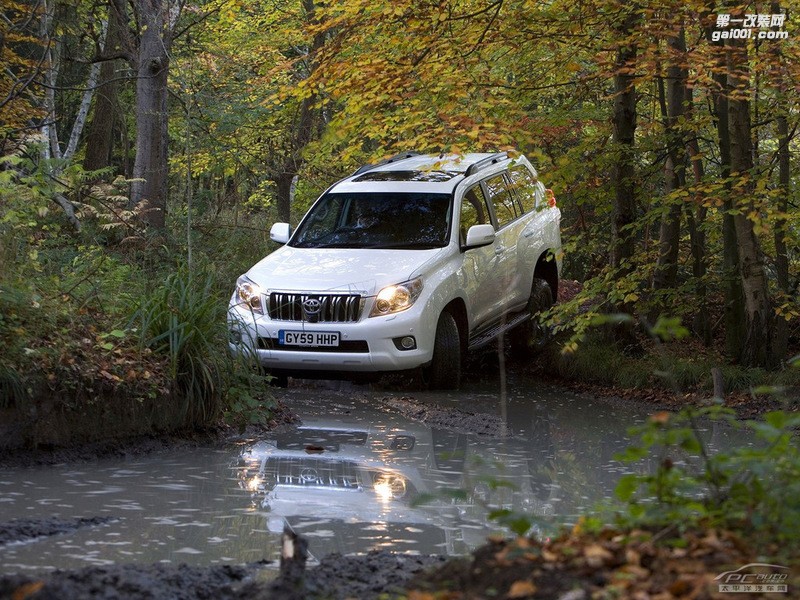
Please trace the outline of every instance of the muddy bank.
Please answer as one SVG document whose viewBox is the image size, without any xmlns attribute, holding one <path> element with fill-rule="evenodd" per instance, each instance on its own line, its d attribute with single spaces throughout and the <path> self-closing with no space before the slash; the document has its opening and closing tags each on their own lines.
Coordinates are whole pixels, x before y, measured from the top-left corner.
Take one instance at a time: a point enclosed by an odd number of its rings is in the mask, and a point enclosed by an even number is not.
<svg viewBox="0 0 800 600">
<path fill-rule="evenodd" d="M 200 430 L 186 430 L 168 434 L 128 437 L 121 435 L 100 441 L 85 443 L 77 443 L 58 445 L 41 445 L 31 448 L 0 448 L 0 469 L 27 468 L 37 466 L 89 462 L 104 458 L 133 458 L 170 450 L 230 444 L 243 439 L 257 438 L 266 431 L 297 422 L 297 418 L 286 404 L 278 400 L 268 423 L 262 426 L 249 426 L 241 430 L 226 425 L 222 423 Z"/>
<path fill-rule="evenodd" d="M 39 518 L 15 519 L 0 523 L 0 546 L 12 543 L 18 543 L 55 535 L 69 533 L 85 527 L 97 526 L 114 521 L 115 517 L 93 517 L 89 518 L 61 519 L 55 518 Z"/>
<path fill-rule="evenodd" d="M 203 568 L 184 565 L 119 565 L 53 572 L 42 577 L 20 575 L 0 577 L 0 598 L 29 598 L 33 600 L 63 600 L 67 598 L 94 598 L 130 600 L 174 599 L 179 600 L 240 600 L 337 599 L 356 598 L 368 600 L 403 592 L 409 582 L 429 567 L 444 564 L 446 559 L 439 557 L 399 555 L 384 551 L 375 551 L 363 556 L 346 557 L 339 555 L 329 555 L 319 565 L 296 573 L 275 578 L 275 566 L 266 561 L 241 566 L 227 565 Z"/>
<path fill-rule="evenodd" d="M 329 555 L 317 566 L 305 569 L 303 564 L 282 564 L 280 574 L 266 561 L 239 566 L 190 567 L 185 565 L 126 565 L 53 572 L 40 578 L 23 575 L 0 577 L 0 598 L 27 598 L 33 600 L 61 600 L 65 598 L 99 598 L 119 600 L 171 599 L 184 600 L 344 600 L 350 598 L 373 600 L 397 597 L 471 599 L 500 598 L 506 599 L 537 598 L 560 600 L 586 600 L 600 596 L 634 600 L 653 597 L 723 598 L 718 577 L 736 567 L 751 566 L 755 558 L 747 543 L 735 534 L 725 530 L 688 531 L 680 534 L 676 527 L 668 534 L 639 530 L 584 533 L 574 530 L 545 543 L 525 536 L 507 540 L 494 537 L 468 557 L 447 560 L 433 556 L 412 556 L 377 550 L 362 556 Z M 794 591 L 799 582 L 795 572 L 782 582 Z"/>
<path fill-rule="evenodd" d="M 421 402 L 410 396 L 387 396 L 381 399 L 382 404 L 410 419 L 414 419 L 432 427 L 444 429 L 458 433 L 473 434 L 496 438 L 502 438 L 510 435 L 507 425 L 499 416 L 480 412 L 476 412 L 452 408 L 432 406 Z"/>
<path fill-rule="evenodd" d="M 23 575 L 0 577 L 0 598 L 28 598 L 32 600 L 63 600 L 71 598 L 102 598 L 106 600 L 172 599 L 179 600 L 212 599 L 231 599 L 238 598 L 237 588 L 249 577 L 259 569 L 262 565 L 233 566 L 229 565 L 201 568 L 184 565 L 170 566 L 157 564 L 144 566 L 138 565 L 123 565 L 104 567 L 93 567 L 72 571 L 57 571 L 40 578 Z"/>
</svg>

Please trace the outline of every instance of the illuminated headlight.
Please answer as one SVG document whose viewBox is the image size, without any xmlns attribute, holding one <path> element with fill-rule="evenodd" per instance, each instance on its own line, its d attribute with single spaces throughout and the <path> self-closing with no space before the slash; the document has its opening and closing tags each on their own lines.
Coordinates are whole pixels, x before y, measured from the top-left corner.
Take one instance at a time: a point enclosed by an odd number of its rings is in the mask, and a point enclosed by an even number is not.
<svg viewBox="0 0 800 600">
<path fill-rule="evenodd" d="M 263 313 L 262 296 L 263 292 L 261 287 L 244 275 L 238 278 L 236 286 L 236 294 L 240 301 L 251 310 L 256 313 Z"/>
<path fill-rule="evenodd" d="M 419 296 L 423 287 L 422 279 L 418 278 L 413 280 L 399 284 L 389 286 L 384 288 L 377 294 L 374 305 L 369 317 L 380 316 L 403 311 L 411 307 Z"/>
<path fill-rule="evenodd" d="M 373 475 L 373 489 L 380 499 L 385 501 L 403 498 L 406 494 L 407 490 L 407 486 L 405 478 L 399 475 L 388 473 L 377 473 Z"/>
</svg>

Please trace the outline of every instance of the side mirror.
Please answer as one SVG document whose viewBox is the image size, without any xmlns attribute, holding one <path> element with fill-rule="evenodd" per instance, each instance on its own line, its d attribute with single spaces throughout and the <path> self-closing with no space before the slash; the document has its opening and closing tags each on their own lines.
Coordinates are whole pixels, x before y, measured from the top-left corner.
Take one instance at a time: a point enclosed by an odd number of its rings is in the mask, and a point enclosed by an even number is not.
<svg viewBox="0 0 800 600">
<path fill-rule="evenodd" d="M 489 224 L 479 224 L 471 226 L 467 232 L 464 250 L 480 247 L 492 244 L 495 240 L 495 231 L 493 225 Z"/>
<path fill-rule="evenodd" d="M 274 223 L 270 231 L 270 239 L 278 243 L 283 244 L 287 243 L 291 234 L 291 228 L 289 223 Z"/>
</svg>

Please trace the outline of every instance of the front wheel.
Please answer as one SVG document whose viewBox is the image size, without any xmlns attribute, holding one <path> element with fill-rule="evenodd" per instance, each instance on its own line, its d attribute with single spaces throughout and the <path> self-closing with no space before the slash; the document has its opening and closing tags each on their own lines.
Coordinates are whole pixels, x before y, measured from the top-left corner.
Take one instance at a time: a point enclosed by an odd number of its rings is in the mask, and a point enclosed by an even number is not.
<svg viewBox="0 0 800 600">
<path fill-rule="evenodd" d="M 530 318 L 510 332 L 510 339 L 512 351 L 518 357 L 530 357 L 542 349 L 549 340 L 550 333 L 547 327 L 539 322 L 539 314 L 550 309 L 554 303 L 551 286 L 543 279 L 534 277 L 530 298 L 526 309 L 530 314 Z"/>
<path fill-rule="evenodd" d="M 429 388 L 442 390 L 453 389 L 458 389 L 460 383 L 461 369 L 461 345 L 458 327 L 452 315 L 448 312 L 443 312 L 438 320 L 432 361 L 426 372 Z"/>
</svg>

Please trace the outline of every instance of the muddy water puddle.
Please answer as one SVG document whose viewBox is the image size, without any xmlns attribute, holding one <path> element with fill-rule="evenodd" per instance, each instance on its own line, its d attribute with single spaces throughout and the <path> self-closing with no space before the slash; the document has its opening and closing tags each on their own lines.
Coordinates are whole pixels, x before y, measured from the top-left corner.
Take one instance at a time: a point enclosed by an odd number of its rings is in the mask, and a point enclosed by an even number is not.
<svg viewBox="0 0 800 600">
<path fill-rule="evenodd" d="M 286 525 L 308 537 L 312 556 L 318 559 L 332 552 L 357 553 L 378 549 L 425 554 L 462 554 L 482 543 L 489 534 L 502 530 L 486 517 L 489 510 L 503 508 L 529 514 L 542 534 L 560 525 L 573 523 L 577 516 L 611 497 L 619 476 L 631 469 L 613 458 L 629 444 L 628 427 L 646 419 L 647 413 L 592 400 L 582 395 L 521 382 L 501 401 L 492 384 L 476 384 L 468 394 L 411 393 L 404 399 L 400 393 L 358 388 L 297 387 L 279 393 L 302 420 L 302 425 L 229 447 L 182 450 L 145 457 L 0 472 L 0 522 L 20 518 L 115 517 L 113 522 L 64 534 L 0 547 L 0 564 L 5 573 L 127 562 L 209 564 L 278 559 L 280 535 Z M 712 450 L 745 443 L 735 431 L 710 426 L 704 433 Z M 502 424 L 492 435 L 471 435 L 476 420 Z M 432 406 L 440 411 L 440 418 L 419 421 Z"/>
</svg>

